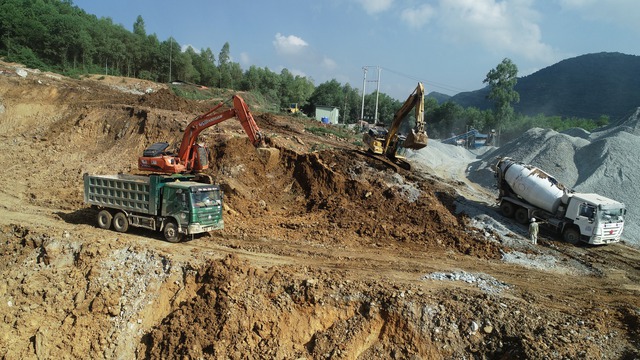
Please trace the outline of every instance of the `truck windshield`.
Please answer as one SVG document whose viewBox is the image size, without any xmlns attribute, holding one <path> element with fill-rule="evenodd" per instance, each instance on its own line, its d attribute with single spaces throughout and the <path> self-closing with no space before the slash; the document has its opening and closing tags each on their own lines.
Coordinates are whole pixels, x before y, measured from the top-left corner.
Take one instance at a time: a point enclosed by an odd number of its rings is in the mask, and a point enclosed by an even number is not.
<svg viewBox="0 0 640 360">
<path fill-rule="evenodd" d="M 607 222 L 619 222 L 623 221 L 624 210 L 623 208 L 619 208 L 617 209 L 604 209 L 600 211 L 599 212 L 599 216 L 602 221 Z"/>
<path fill-rule="evenodd" d="M 197 190 L 191 193 L 191 198 L 192 202 L 196 208 L 209 207 L 213 206 L 217 206 L 221 204 L 220 195 L 218 190 Z"/>
</svg>

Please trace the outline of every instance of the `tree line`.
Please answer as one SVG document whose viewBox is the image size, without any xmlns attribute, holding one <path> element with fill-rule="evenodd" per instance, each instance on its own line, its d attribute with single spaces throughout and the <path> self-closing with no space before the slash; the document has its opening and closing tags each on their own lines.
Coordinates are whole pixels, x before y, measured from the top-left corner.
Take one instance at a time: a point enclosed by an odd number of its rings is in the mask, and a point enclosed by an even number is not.
<svg viewBox="0 0 640 360">
<path fill-rule="evenodd" d="M 277 108 L 286 108 L 291 103 L 298 103 L 305 113 L 312 114 L 318 105 L 334 106 L 339 109 L 341 123 L 356 123 L 362 116 L 370 122 L 374 122 L 376 103 L 379 122 L 390 124 L 395 113 L 403 103 L 383 93 L 366 94 L 362 111 L 363 98 L 359 90 L 334 79 L 316 86 L 311 78 L 292 74 L 287 68 L 278 73 L 266 68 L 252 66 L 245 70 L 231 59 L 230 43 L 224 43 L 217 55 L 209 48 L 196 50 L 188 46 L 183 50 L 181 44 L 173 38 L 162 40 L 154 33 L 147 34 L 143 17 L 138 15 L 131 32 L 109 18 L 98 18 L 75 6 L 71 0 L 3 0 L 0 4 L 0 55 L 7 61 L 22 63 L 26 66 L 77 77 L 87 74 L 103 74 L 132 77 L 166 83 L 177 79 L 212 87 L 259 93 Z M 525 117 L 510 113 L 508 106 L 496 111 L 483 111 L 473 108 L 463 108 L 449 101 L 439 105 L 434 99 L 426 99 L 427 126 L 431 137 L 445 138 L 452 133 L 459 133 L 470 127 L 483 131 L 498 127 L 508 137 L 521 133 L 526 126 L 541 126 L 559 129 L 570 124 L 580 124 L 588 130 L 596 126 L 597 122 L 581 119 L 557 119 L 545 117 Z"/>
</svg>

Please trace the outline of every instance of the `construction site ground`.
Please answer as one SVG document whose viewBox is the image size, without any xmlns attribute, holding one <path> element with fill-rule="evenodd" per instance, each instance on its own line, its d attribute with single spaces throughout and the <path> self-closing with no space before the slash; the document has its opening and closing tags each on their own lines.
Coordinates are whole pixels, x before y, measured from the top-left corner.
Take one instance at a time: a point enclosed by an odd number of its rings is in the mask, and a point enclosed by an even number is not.
<svg viewBox="0 0 640 360">
<path fill-rule="evenodd" d="M 499 215 L 494 207 L 495 193 L 466 179 L 466 164 L 445 161 L 438 168 L 415 163 L 411 171 L 393 169 L 356 151 L 358 135 L 345 139 L 315 120 L 251 110 L 270 147 L 280 149 L 278 161 L 265 162 L 256 152 L 237 121 L 232 119 L 205 131 L 200 139 L 211 149 L 211 168 L 207 171 L 225 190 L 225 229 L 174 244 L 163 241 L 162 234 L 136 228 L 125 234 L 96 227 L 96 212 L 83 202 L 82 174 L 137 173 L 137 159 L 149 144 L 159 141 L 178 142 L 187 123 L 220 100 L 190 101 L 175 96 L 163 85 L 132 79 L 97 76 L 77 80 L 35 71 L 16 71 L 17 65 L 1 63 L 0 72 L 0 210 L 0 359 L 94 358 L 283 359 L 640 359 L 640 252 L 622 243 L 605 246 L 569 245 L 544 232 L 537 246 L 529 244 L 524 227 Z"/>
</svg>

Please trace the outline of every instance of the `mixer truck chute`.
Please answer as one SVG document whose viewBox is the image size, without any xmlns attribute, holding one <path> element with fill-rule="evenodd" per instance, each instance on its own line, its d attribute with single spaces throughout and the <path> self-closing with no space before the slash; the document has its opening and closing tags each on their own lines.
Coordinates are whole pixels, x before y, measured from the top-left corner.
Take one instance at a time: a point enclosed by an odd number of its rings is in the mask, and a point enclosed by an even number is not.
<svg viewBox="0 0 640 360">
<path fill-rule="evenodd" d="M 606 244 L 619 242 L 624 226 L 624 215 L 626 211 L 624 204 L 597 194 L 589 193 L 578 193 L 570 190 L 552 176 L 538 168 L 517 162 L 509 158 L 500 158 L 495 168 L 499 193 L 499 205 L 502 212 L 505 216 L 514 218 L 518 222 L 525 224 L 532 218 L 542 219 L 544 224 L 550 227 L 561 235 L 565 241 L 574 244 L 582 241 L 592 244 Z"/>
</svg>

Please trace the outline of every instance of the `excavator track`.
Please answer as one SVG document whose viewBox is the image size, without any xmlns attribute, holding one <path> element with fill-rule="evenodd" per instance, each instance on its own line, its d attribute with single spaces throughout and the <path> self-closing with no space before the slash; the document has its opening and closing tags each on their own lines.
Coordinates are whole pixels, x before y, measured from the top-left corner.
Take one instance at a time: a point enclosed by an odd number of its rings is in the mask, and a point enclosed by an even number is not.
<svg viewBox="0 0 640 360">
<path fill-rule="evenodd" d="M 354 150 L 357 154 L 363 155 L 369 158 L 376 160 L 396 172 L 401 168 L 405 170 L 410 170 L 411 168 L 410 164 L 406 161 L 401 159 L 397 159 L 393 161 L 385 156 L 383 155 L 375 154 L 369 151 L 359 150 Z"/>
</svg>

